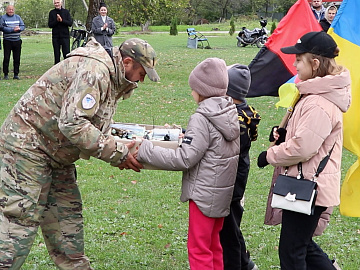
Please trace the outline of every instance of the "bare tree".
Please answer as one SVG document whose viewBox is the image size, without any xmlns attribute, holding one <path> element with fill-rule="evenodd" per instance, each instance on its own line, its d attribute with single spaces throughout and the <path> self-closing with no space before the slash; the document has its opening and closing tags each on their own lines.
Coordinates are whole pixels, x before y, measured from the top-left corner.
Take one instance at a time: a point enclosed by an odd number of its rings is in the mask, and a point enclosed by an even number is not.
<svg viewBox="0 0 360 270">
<path fill-rule="evenodd" d="M 84 6 L 87 12 L 88 12 L 88 8 L 87 4 L 85 0 L 82 0 Z"/>
</svg>

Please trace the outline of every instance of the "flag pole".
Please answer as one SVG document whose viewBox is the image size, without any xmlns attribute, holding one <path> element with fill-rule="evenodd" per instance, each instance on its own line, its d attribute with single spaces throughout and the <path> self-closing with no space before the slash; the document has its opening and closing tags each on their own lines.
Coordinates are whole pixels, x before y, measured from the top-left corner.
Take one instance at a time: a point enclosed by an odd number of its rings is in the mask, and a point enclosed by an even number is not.
<svg viewBox="0 0 360 270">
<path fill-rule="evenodd" d="M 286 128 L 286 127 L 291 116 L 293 112 L 294 108 L 296 104 L 300 98 L 300 94 L 297 90 L 291 102 L 289 107 L 288 107 L 286 112 L 279 125 L 279 128 Z M 275 143 L 277 141 L 272 141 L 274 142 L 271 142 L 269 147 L 272 147 Z"/>
</svg>

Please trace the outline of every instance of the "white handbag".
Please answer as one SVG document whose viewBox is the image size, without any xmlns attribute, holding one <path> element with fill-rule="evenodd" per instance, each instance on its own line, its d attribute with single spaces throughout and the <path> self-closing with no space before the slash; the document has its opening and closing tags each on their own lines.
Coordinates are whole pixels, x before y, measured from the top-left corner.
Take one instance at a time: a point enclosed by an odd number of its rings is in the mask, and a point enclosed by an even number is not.
<svg viewBox="0 0 360 270">
<path fill-rule="evenodd" d="M 328 155 L 323 158 L 318 167 L 314 175 L 312 180 L 304 179 L 302 173 L 302 165 L 300 162 L 298 165 L 299 176 L 295 177 L 286 175 L 287 169 L 286 167 L 285 171 L 285 175 L 280 174 L 277 178 L 275 182 L 273 190 L 273 194 L 271 203 L 271 207 L 283 209 L 310 215 L 314 214 L 315 203 L 317 195 L 317 185 L 316 180 L 318 176 L 323 170 L 326 164 L 329 159 L 334 146 L 333 146 Z"/>
</svg>

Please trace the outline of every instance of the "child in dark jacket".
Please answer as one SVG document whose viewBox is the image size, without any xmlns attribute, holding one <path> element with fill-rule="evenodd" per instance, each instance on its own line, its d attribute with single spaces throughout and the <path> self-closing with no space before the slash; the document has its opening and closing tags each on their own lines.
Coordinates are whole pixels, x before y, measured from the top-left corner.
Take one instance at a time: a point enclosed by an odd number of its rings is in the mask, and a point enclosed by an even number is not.
<svg viewBox="0 0 360 270">
<path fill-rule="evenodd" d="M 155 146 L 148 140 L 143 141 L 137 153 L 137 159 L 141 162 L 148 163 L 165 170 L 183 171 L 181 202 L 189 201 L 188 256 L 191 270 L 223 270 L 223 253 L 219 234 L 223 225 L 224 217 L 228 215 L 236 176 L 240 148 L 239 143 L 240 131 L 236 107 L 233 103 L 232 98 L 225 96 L 228 84 L 228 74 L 225 61 L 218 58 L 208 58 L 195 67 L 189 77 L 189 84 L 192 90 L 192 96 L 199 106 L 190 118 L 182 143 L 176 150 Z"/>
<path fill-rule="evenodd" d="M 232 201 L 230 207 L 230 214 L 225 218 L 223 228 L 220 234 L 220 238 L 223 249 L 224 270 L 254 270 L 258 269 L 256 265 L 250 259 L 240 227 L 241 222 L 244 209 L 241 203 L 247 182 L 250 167 L 249 150 L 251 146 L 251 142 L 256 140 L 258 135 L 257 130 L 258 125 L 261 118 L 252 106 L 248 105 L 245 99 L 250 86 L 251 78 L 249 68 L 244 65 L 236 64 L 228 67 L 229 83 L 227 93 L 228 96 L 232 97 L 237 109 L 240 128 L 240 152 L 236 179 Z"/>
</svg>

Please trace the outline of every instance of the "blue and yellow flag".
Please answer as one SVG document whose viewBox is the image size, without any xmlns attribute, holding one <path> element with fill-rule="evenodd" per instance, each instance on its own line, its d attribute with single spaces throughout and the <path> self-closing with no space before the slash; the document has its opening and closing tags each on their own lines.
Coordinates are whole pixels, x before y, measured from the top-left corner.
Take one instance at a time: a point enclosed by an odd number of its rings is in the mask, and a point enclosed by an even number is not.
<svg viewBox="0 0 360 270">
<path fill-rule="evenodd" d="M 296 85 L 300 80 L 298 79 L 298 75 L 295 75 L 285 83 L 279 87 L 278 94 L 279 92 L 279 98 L 280 100 L 275 104 L 276 108 L 281 107 L 287 108 L 291 106 L 292 107 L 294 107 L 300 96 L 300 94 L 296 86 Z"/>
<path fill-rule="evenodd" d="M 341 5 L 333 22 L 328 32 L 334 39 L 340 49 L 339 55 L 336 59 L 337 63 L 346 67 L 351 73 L 352 102 L 349 109 L 344 115 L 344 147 L 356 155 L 358 159 L 351 167 L 348 171 L 343 183 L 341 191 L 341 196 L 340 211 L 343 215 L 355 217 L 360 217 L 360 128 L 360 51 L 360 32 L 358 26 L 359 21 L 358 19 L 360 7 L 360 1 L 354 0 L 344 0 Z"/>
</svg>

